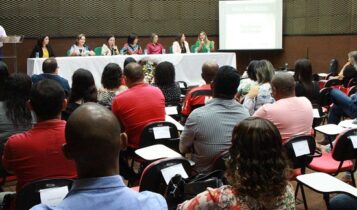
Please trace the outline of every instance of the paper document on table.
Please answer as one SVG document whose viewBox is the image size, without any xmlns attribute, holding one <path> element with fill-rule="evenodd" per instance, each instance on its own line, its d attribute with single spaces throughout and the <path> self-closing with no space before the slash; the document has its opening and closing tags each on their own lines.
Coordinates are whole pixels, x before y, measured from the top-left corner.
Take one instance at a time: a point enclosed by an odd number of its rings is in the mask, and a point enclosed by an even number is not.
<svg viewBox="0 0 357 210">
<path fill-rule="evenodd" d="M 171 138 L 170 131 L 170 127 L 168 126 L 165 126 L 161 127 L 155 127 L 153 128 L 154 136 L 155 139 L 164 139 Z"/>
<path fill-rule="evenodd" d="M 320 118 L 320 114 L 318 109 L 313 109 L 313 118 Z"/>
<path fill-rule="evenodd" d="M 165 107 L 166 116 L 167 115 L 177 115 L 178 113 L 177 106 L 168 106 L 170 107 Z"/>
<path fill-rule="evenodd" d="M 182 164 L 178 164 L 162 169 L 161 168 L 161 172 L 163 176 L 166 183 L 167 185 L 170 182 L 171 178 L 175 176 L 177 174 L 181 175 L 181 177 L 186 178 L 188 178 L 188 176 Z"/>
<path fill-rule="evenodd" d="M 310 154 L 310 151 L 309 146 L 307 140 L 303 141 L 292 143 L 292 146 L 295 153 L 295 156 L 298 157 L 305 155 Z"/>
<path fill-rule="evenodd" d="M 40 193 L 41 204 L 45 204 L 51 207 L 56 207 L 65 197 L 68 193 L 68 186 L 62 186 L 64 187 L 59 187 L 44 189 L 39 191 Z"/>
<path fill-rule="evenodd" d="M 158 144 L 150 146 L 135 150 L 135 153 L 139 156 L 146 160 L 154 160 L 164 158 L 170 158 L 183 157 L 179 153 L 165 146 L 160 144 Z"/>
<path fill-rule="evenodd" d="M 351 141 L 354 149 L 357 149 L 357 136 L 350 136 L 348 137 Z"/>
<path fill-rule="evenodd" d="M 340 126 L 333 124 L 325 124 L 327 125 L 323 125 L 316 127 L 315 126 L 315 130 L 316 130 L 324 134 L 331 135 L 337 135 L 345 131 L 347 129 Z"/>
</svg>

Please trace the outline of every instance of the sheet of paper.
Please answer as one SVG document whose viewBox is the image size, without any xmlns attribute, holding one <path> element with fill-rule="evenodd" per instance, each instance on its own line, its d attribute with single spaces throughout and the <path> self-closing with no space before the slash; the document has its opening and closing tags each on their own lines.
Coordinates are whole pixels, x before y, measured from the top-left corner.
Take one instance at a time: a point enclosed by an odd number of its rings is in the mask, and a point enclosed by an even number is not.
<svg viewBox="0 0 357 210">
<path fill-rule="evenodd" d="M 177 121 L 170 116 L 168 115 L 165 116 L 165 121 L 173 123 L 177 128 L 179 131 L 183 131 L 184 127 Z"/>
<path fill-rule="evenodd" d="M 357 128 L 357 124 L 354 123 L 354 120 L 343 120 L 345 121 L 341 121 L 338 125 L 345 128 Z"/>
<path fill-rule="evenodd" d="M 161 172 L 163 176 L 166 183 L 167 185 L 170 182 L 171 178 L 175 176 L 177 174 L 181 175 L 181 177 L 186 178 L 188 178 L 188 176 L 182 164 L 178 164 L 162 169 L 161 168 Z"/>
<path fill-rule="evenodd" d="M 320 114 L 318 109 L 313 109 L 313 118 L 320 118 Z"/>
<path fill-rule="evenodd" d="M 178 114 L 177 107 L 178 106 L 168 106 L 170 107 L 165 107 L 166 116 L 167 115 L 177 115 Z"/>
<path fill-rule="evenodd" d="M 298 157 L 305 155 L 310 154 L 310 151 L 309 146 L 307 141 L 306 140 L 304 141 L 296 142 L 292 144 L 294 152 L 295 152 L 295 156 Z"/>
<path fill-rule="evenodd" d="M 316 127 L 315 126 L 315 130 L 316 130 L 324 134 L 331 135 L 337 135 L 345 131 L 347 129 L 340 126 L 333 124 L 325 124 L 327 125 L 323 125 Z"/>
<path fill-rule="evenodd" d="M 41 203 L 44 204 L 45 204 L 51 207 L 56 207 L 65 197 L 68 193 L 68 187 L 66 186 L 62 186 L 64 187 L 59 187 L 51 188 L 40 190 L 40 195 Z"/>
<path fill-rule="evenodd" d="M 171 138 L 170 131 L 170 127 L 168 126 L 164 126 L 160 127 L 155 127 L 153 128 L 154 136 L 155 139 L 164 139 Z"/>
<path fill-rule="evenodd" d="M 357 136 L 349 136 L 349 138 L 351 141 L 354 149 L 357 149 Z"/>
<path fill-rule="evenodd" d="M 318 76 L 323 77 L 325 77 L 329 74 L 325 73 L 319 73 Z"/>
<path fill-rule="evenodd" d="M 135 151 L 136 154 L 146 160 L 154 160 L 163 158 L 167 158 L 182 157 L 179 153 L 165 146 L 160 144 L 155 144 L 157 145 L 154 145 L 142 148 Z"/>
</svg>

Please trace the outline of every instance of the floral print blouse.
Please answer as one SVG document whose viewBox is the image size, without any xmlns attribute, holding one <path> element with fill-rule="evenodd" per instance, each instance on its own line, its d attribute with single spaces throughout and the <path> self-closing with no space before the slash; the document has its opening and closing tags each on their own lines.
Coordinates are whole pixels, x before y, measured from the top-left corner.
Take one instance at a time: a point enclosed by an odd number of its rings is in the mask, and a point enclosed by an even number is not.
<svg viewBox="0 0 357 210">
<path fill-rule="evenodd" d="M 178 210 L 215 210 L 219 209 L 230 210 L 261 210 L 265 209 L 274 210 L 295 210 L 295 202 L 294 191 L 291 185 L 288 183 L 285 193 L 281 196 L 276 198 L 274 203 L 270 203 L 270 205 L 273 205 L 272 208 L 264 208 L 261 203 L 256 202 L 251 198 L 241 195 L 237 195 L 234 188 L 231 186 L 226 185 L 215 189 L 209 188 L 192 199 L 184 202 L 177 207 Z"/>
</svg>

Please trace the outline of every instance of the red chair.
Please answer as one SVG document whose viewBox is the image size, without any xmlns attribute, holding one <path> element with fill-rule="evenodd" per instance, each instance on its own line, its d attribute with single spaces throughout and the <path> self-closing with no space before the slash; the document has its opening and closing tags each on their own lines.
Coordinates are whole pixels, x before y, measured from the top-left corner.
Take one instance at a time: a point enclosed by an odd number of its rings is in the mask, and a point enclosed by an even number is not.
<svg viewBox="0 0 357 210">
<path fill-rule="evenodd" d="M 350 97 L 352 95 L 357 93 L 357 85 L 353 86 L 348 89 L 347 95 Z"/>
<path fill-rule="evenodd" d="M 357 160 L 357 148 L 354 147 L 353 139 L 357 136 L 357 129 L 351 129 L 337 136 L 335 140 L 335 144 L 332 150 L 332 152 L 323 154 L 319 157 L 314 158 L 308 167 L 313 170 L 330 174 L 334 176 L 341 172 L 350 172 L 352 176 L 352 183 L 354 187 L 355 185 L 354 173 L 356 170 L 356 165 L 352 162 Z M 356 144 L 357 146 L 357 141 Z"/>
<path fill-rule="evenodd" d="M 354 78 L 350 79 L 350 80 L 347 87 L 349 87 L 349 88 L 353 86 L 356 86 L 357 84 L 357 78 Z"/>
<path fill-rule="evenodd" d="M 302 136 L 297 136 L 290 139 L 284 144 L 284 146 L 287 156 L 291 163 L 294 170 L 294 173 L 292 178 L 291 176 L 291 180 L 296 180 L 297 175 L 305 174 L 306 167 L 310 164 L 314 157 L 320 156 L 320 154 L 315 154 L 316 146 L 315 140 L 314 137 L 306 135 L 300 135 Z M 296 188 L 295 193 L 295 197 L 296 199 L 299 189 L 301 189 L 301 192 L 304 204 L 305 209 L 307 209 L 307 204 L 304 190 L 302 185 L 298 182 Z M 304 149 L 304 152 L 302 152 L 302 148 Z M 305 146 L 305 147 L 301 147 L 301 145 Z"/>
<path fill-rule="evenodd" d="M 340 89 L 340 88 L 342 85 L 342 81 L 338 79 L 331 79 L 326 82 L 324 87 L 327 88 L 329 87 L 334 88 Z"/>
</svg>

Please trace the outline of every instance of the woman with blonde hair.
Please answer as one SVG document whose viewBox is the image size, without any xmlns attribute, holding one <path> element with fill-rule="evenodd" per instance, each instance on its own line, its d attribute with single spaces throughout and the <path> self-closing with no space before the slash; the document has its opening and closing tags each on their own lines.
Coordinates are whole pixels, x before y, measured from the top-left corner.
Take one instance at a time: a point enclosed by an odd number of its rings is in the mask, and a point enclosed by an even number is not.
<svg viewBox="0 0 357 210">
<path fill-rule="evenodd" d="M 260 60 L 255 64 L 256 76 L 258 84 L 259 85 L 253 86 L 251 87 L 247 95 L 245 96 L 243 104 L 249 111 L 250 114 L 253 115 L 255 111 L 265 104 L 269 103 L 273 103 L 276 101 L 275 100 L 272 96 L 272 94 L 271 81 L 275 71 L 273 65 L 267 60 Z"/>
<path fill-rule="evenodd" d="M 209 40 L 207 36 L 206 32 L 202 31 L 198 36 L 198 39 L 195 44 L 193 48 L 194 48 L 194 52 L 199 52 L 204 53 L 213 52 L 215 49 L 215 45 L 214 41 Z"/>
<path fill-rule="evenodd" d="M 348 86 L 349 81 L 353 78 L 357 78 L 357 51 L 352 51 L 348 53 L 348 61 L 343 67 L 338 75 L 339 76 L 333 77 L 341 80 L 342 80 L 343 85 L 346 87 Z"/>
<path fill-rule="evenodd" d="M 69 51 L 69 55 L 74 56 L 93 56 L 95 55 L 94 51 L 91 50 L 87 44 L 86 46 L 86 38 L 84 34 L 79 34 L 76 39 L 75 44 L 72 45 Z"/>
<path fill-rule="evenodd" d="M 184 202 L 177 207 L 181 210 L 212 209 L 241 209 L 260 210 L 264 209 L 275 210 L 291 210 L 295 209 L 295 200 L 292 186 L 288 183 L 288 179 L 290 172 L 287 159 L 282 146 L 280 133 L 273 123 L 267 120 L 260 118 L 252 117 L 244 120 L 237 124 L 233 130 L 232 137 L 232 145 L 228 152 L 230 156 L 226 164 L 227 168 L 226 173 L 228 184 L 216 189 L 209 188 L 192 199 Z"/>
</svg>

